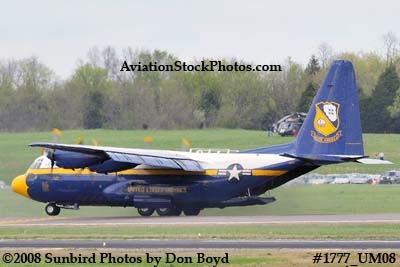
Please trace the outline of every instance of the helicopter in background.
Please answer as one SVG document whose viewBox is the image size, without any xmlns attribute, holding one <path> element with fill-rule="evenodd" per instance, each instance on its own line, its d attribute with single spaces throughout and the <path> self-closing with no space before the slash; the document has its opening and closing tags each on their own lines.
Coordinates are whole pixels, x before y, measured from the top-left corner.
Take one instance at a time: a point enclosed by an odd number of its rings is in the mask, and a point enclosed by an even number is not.
<svg viewBox="0 0 400 267">
<path fill-rule="evenodd" d="M 278 133 L 281 136 L 297 136 L 297 134 L 306 118 L 307 114 L 308 113 L 300 112 L 295 112 L 285 116 L 273 124 L 273 131 Z"/>
</svg>

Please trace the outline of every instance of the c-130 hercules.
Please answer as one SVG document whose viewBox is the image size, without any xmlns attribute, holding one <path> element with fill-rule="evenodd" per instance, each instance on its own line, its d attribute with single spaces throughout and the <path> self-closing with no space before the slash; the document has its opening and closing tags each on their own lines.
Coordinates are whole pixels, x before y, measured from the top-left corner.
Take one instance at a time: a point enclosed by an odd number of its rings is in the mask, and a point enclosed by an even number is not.
<svg viewBox="0 0 400 267">
<path fill-rule="evenodd" d="M 201 210 L 205 208 L 258 205 L 267 204 L 276 200 L 272 197 L 261 197 L 262 194 L 323 165 L 350 162 L 378 163 L 371 159 L 365 159 L 364 153 L 355 75 L 352 62 L 339 60 L 333 62 L 314 100 L 297 138 L 292 143 L 229 153 L 197 153 L 162 150 L 138 149 L 50 143 L 34 143 L 29 146 L 47 148 L 47 155 L 38 157 L 24 175 L 17 176 L 12 183 L 12 188 L 15 192 L 24 196 L 47 204 L 45 210 L 48 215 L 54 216 L 59 214 L 61 208 L 77 208 L 81 206 L 112 206 L 135 207 L 141 216 L 151 216 L 155 211 L 161 216 L 179 216 L 182 212 L 188 216 L 198 215 Z"/>
</svg>

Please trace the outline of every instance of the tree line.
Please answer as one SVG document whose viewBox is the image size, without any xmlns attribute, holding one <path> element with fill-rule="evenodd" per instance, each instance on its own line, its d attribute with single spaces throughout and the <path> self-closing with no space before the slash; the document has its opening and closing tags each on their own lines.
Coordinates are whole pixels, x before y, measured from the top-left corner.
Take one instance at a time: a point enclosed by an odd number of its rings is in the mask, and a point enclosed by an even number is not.
<svg viewBox="0 0 400 267">
<path fill-rule="evenodd" d="M 133 50 L 131 47 L 119 52 L 111 46 L 103 49 L 93 48 L 87 54 L 87 58 L 81 61 L 70 77 L 61 79 L 47 66 L 35 57 L 17 60 L 11 59 L 0 60 L 0 131 L 26 131 L 35 130 L 44 131 L 55 127 L 63 129 L 86 128 L 139 129 L 175 129 L 216 127 L 254 129 L 266 129 L 281 117 L 295 111 L 307 111 L 318 88 L 331 62 L 335 59 L 347 59 L 352 61 L 355 67 L 360 98 L 360 104 L 363 127 L 365 132 L 400 132 L 400 105 L 399 56 L 392 44 L 383 56 L 376 52 L 363 53 L 359 52 L 334 53 L 330 45 L 322 44 L 304 67 L 290 58 L 283 61 L 281 72 L 254 72 L 250 71 L 238 72 L 120 72 L 122 62 L 156 62 L 160 64 L 171 64 L 180 59 L 166 51 Z M 226 63 L 239 62 L 243 64 L 251 64 L 242 60 L 232 59 L 219 59 Z"/>
</svg>

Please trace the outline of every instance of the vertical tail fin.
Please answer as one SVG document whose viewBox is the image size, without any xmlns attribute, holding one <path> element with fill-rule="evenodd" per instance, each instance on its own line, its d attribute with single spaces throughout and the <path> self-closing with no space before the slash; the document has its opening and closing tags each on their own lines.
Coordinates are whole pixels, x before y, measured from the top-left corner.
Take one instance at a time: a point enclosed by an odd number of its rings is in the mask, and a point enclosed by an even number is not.
<svg viewBox="0 0 400 267">
<path fill-rule="evenodd" d="M 295 154 L 301 157 L 336 156 L 340 158 L 351 158 L 362 157 L 364 154 L 359 108 L 359 103 L 357 91 L 356 80 L 353 66 L 351 62 L 343 60 L 339 60 L 333 62 L 313 102 L 306 119 L 301 128 L 295 142 Z"/>
</svg>

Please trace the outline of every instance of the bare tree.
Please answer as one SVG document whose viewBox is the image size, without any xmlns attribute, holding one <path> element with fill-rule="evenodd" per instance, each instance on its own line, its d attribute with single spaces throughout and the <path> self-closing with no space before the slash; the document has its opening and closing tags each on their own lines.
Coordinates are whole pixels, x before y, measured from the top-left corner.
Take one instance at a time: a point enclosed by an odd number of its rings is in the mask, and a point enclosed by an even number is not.
<svg viewBox="0 0 400 267">
<path fill-rule="evenodd" d="M 386 60 L 386 64 L 389 65 L 393 64 L 395 62 L 393 62 L 397 55 L 398 51 L 398 46 L 399 44 L 397 36 L 392 32 L 385 33 L 382 37 L 384 45 Z"/>
<path fill-rule="evenodd" d="M 97 46 L 93 46 L 95 47 L 90 48 L 88 52 L 87 53 L 88 63 L 94 66 L 99 67 L 103 67 L 102 59 L 101 58 L 101 54 L 99 49 Z M 85 63 L 86 62 L 81 62 L 83 63 L 79 65 L 84 65 Z"/>
<path fill-rule="evenodd" d="M 103 49 L 102 54 L 103 62 L 103 66 L 107 71 L 108 77 L 110 80 L 117 81 L 120 73 L 119 69 L 120 69 L 118 57 L 116 52 L 114 48 L 110 46 L 108 46 Z"/>
<path fill-rule="evenodd" d="M 332 48 L 328 43 L 324 42 L 320 44 L 318 48 L 318 56 L 320 61 L 322 65 L 322 69 L 328 68 L 329 60 L 332 56 L 333 52 Z"/>
</svg>

